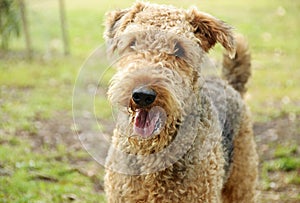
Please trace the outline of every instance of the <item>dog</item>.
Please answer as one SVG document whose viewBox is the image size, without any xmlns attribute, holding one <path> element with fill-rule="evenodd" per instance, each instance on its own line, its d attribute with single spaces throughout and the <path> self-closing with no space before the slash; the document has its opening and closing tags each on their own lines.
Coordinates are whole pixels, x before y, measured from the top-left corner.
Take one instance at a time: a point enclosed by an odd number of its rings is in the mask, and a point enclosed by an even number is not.
<svg viewBox="0 0 300 203">
<path fill-rule="evenodd" d="M 185 202 L 189 203 L 196 202 L 232 202 L 247 203 L 256 202 L 256 194 L 258 158 L 252 130 L 251 115 L 243 100 L 243 96 L 246 91 L 246 84 L 251 74 L 251 58 L 245 38 L 232 32 L 232 28 L 222 21 L 208 14 L 192 8 L 188 10 L 180 9 L 171 6 L 137 2 L 131 8 L 109 12 L 106 16 L 104 37 L 107 44 L 108 53 L 117 53 L 119 57 L 116 64 L 117 71 L 111 81 L 108 91 L 108 97 L 111 103 L 118 108 L 117 123 L 111 139 L 111 145 L 106 160 L 105 190 L 108 202 Z M 206 76 L 202 73 L 205 68 L 204 59 L 208 52 L 216 43 L 220 43 L 225 49 L 222 72 L 222 78 Z"/>
</svg>

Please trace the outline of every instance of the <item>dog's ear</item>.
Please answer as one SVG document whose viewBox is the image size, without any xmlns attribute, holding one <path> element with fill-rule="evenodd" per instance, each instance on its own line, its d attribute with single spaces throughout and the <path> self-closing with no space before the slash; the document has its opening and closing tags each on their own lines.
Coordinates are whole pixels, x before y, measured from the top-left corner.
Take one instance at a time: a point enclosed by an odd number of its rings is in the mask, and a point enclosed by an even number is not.
<svg viewBox="0 0 300 203">
<path fill-rule="evenodd" d="M 124 15 L 128 13 L 130 9 L 127 9 L 123 10 L 117 10 L 106 13 L 105 29 L 104 36 L 104 37 L 106 40 L 114 38 L 115 35 L 117 30 L 120 28 L 122 20 L 121 20 Z"/>
<path fill-rule="evenodd" d="M 202 12 L 200 12 L 195 8 L 193 8 L 187 12 L 187 18 L 190 23 L 193 27 L 195 36 L 200 40 L 200 44 L 204 51 L 208 52 L 210 48 L 212 48 L 218 41 L 228 52 L 230 57 L 234 57 L 235 55 L 235 44 L 234 37 L 232 32 L 232 28 L 226 24 L 222 21 L 217 19 L 210 15 Z"/>
<path fill-rule="evenodd" d="M 140 12 L 145 6 L 145 4 L 141 2 L 137 2 L 133 7 L 127 9 L 121 10 L 117 10 L 106 13 L 106 17 L 105 26 L 104 38 L 107 40 L 114 38 L 117 32 L 118 31 L 122 31 L 126 28 L 127 24 L 131 22 L 134 18 L 136 13 Z"/>
</svg>

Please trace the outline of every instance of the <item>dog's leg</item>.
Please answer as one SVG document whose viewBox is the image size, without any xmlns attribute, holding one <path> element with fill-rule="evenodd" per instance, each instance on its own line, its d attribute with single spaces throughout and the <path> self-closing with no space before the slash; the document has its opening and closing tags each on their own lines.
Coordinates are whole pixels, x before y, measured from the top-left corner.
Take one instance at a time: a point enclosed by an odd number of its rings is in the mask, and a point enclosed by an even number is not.
<svg viewBox="0 0 300 203">
<path fill-rule="evenodd" d="M 257 172 L 258 159 L 255 142 L 253 136 L 252 123 L 249 117 L 249 113 L 245 113 L 245 115 L 242 121 L 240 130 L 234 141 L 234 148 L 233 163 L 231 173 L 228 179 L 223 188 L 222 193 L 222 198 L 224 203 L 256 203 L 256 186 L 258 171 Z"/>
</svg>

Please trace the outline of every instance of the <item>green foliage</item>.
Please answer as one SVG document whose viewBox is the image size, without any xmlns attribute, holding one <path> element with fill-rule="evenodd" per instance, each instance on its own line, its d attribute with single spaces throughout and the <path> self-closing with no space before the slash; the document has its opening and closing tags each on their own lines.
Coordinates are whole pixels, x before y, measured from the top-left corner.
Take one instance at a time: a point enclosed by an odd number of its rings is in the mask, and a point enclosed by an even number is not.
<svg viewBox="0 0 300 203">
<path fill-rule="evenodd" d="M 7 49 L 9 45 L 9 42 L 15 37 L 19 36 L 20 32 L 20 25 L 21 27 L 20 20 L 20 15 L 17 0 L 0 0 L 0 41 L 2 49 Z"/>
</svg>

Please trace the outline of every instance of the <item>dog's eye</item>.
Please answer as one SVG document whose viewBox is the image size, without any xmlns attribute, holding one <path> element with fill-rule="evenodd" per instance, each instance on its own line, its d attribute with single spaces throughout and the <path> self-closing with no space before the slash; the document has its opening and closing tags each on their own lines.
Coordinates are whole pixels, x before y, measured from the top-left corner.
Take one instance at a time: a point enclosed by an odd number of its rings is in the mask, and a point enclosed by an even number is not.
<svg viewBox="0 0 300 203">
<path fill-rule="evenodd" d="M 129 47 L 132 48 L 135 46 L 136 46 L 136 39 L 135 38 L 129 43 Z"/>
<path fill-rule="evenodd" d="M 184 57 L 185 55 L 185 51 L 183 47 L 180 43 L 180 42 L 177 41 L 175 44 L 174 51 L 174 55 L 178 57 Z"/>
</svg>

